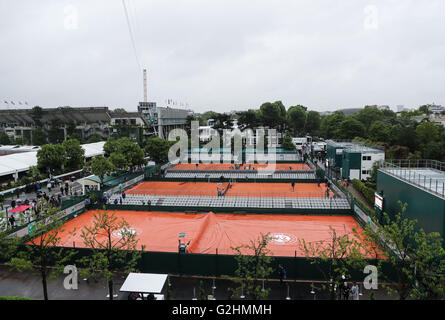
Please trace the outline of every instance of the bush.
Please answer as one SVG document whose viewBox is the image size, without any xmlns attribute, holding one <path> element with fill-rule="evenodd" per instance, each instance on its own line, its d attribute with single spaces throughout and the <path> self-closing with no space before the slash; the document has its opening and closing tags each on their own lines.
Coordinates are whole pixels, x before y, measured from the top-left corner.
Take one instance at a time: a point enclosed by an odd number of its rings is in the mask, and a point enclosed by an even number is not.
<svg viewBox="0 0 445 320">
<path fill-rule="evenodd" d="M 364 183 L 357 179 L 353 179 L 352 183 L 355 189 L 362 194 L 368 203 L 368 204 L 373 205 L 374 201 L 374 196 L 375 190 L 370 188 Z"/>
</svg>

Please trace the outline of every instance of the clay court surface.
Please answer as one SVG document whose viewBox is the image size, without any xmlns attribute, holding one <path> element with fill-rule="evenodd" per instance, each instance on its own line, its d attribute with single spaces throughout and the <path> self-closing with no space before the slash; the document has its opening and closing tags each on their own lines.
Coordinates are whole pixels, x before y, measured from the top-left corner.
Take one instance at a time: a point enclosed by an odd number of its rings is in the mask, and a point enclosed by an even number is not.
<svg viewBox="0 0 445 320">
<path fill-rule="evenodd" d="M 218 254 L 235 254 L 230 247 L 248 244 L 263 234 L 270 233 L 272 239 L 268 247 L 274 256 L 284 256 L 295 257 L 295 250 L 298 257 L 303 255 L 298 248 L 298 240 L 304 238 L 306 242 L 312 242 L 332 239 L 330 226 L 336 230 L 337 236 L 347 233 L 353 235 L 352 228 L 362 231 L 353 217 L 349 216 L 309 216 L 301 215 L 297 216 L 283 215 L 241 215 L 208 213 L 196 214 L 161 212 L 116 211 L 116 217 L 126 220 L 139 239 L 139 245 L 146 245 L 146 251 L 169 252 L 178 252 L 178 233 L 186 232 L 185 241 L 191 241 L 189 248 L 189 253 L 214 254 L 218 248 Z M 94 214 L 98 211 L 88 211 L 69 221 L 65 224 L 61 236 L 62 241 L 61 246 L 72 247 L 74 241 L 76 247 L 84 247 L 80 234 L 84 226 L 91 226 L 94 220 Z M 115 232 L 112 237 L 119 239 L 119 232 Z M 77 234 L 70 234 L 75 228 Z"/>
<path fill-rule="evenodd" d="M 323 182 L 319 187 L 317 183 L 295 183 L 294 190 L 292 190 L 291 183 L 246 183 L 236 182 L 232 183 L 225 196 L 240 197 L 279 197 L 302 198 L 322 198 L 326 197 L 326 187 Z M 217 188 L 226 189 L 230 183 L 194 182 L 171 182 L 147 181 L 139 184 L 130 189 L 125 193 L 130 194 L 163 195 L 193 196 L 217 196 Z M 333 196 L 332 191 L 329 196 Z"/>
<path fill-rule="evenodd" d="M 307 164 L 299 163 L 277 163 L 275 164 L 245 164 L 239 168 L 242 170 L 246 170 L 245 167 L 258 170 L 258 169 L 283 171 L 284 170 L 296 170 L 294 171 L 303 170 L 312 170 Z M 235 170 L 234 164 L 214 163 L 199 163 L 197 167 L 195 163 L 180 163 L 169 169 L 178 170 Z"/>
</svg>

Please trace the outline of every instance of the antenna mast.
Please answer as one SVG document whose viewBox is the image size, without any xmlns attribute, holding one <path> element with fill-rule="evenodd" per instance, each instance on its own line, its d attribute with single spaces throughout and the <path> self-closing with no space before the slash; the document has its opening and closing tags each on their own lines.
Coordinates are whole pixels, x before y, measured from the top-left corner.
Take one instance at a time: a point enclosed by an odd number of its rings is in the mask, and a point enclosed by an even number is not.
<svg viewBox="0 0 445 320">
<path fill-rule="evenodd" d="M 147 97 L 147 70 L 145 69 L 143 69 L 143 78 L 144 94 L 144 102 L 148 102 Z"/>
</svg>

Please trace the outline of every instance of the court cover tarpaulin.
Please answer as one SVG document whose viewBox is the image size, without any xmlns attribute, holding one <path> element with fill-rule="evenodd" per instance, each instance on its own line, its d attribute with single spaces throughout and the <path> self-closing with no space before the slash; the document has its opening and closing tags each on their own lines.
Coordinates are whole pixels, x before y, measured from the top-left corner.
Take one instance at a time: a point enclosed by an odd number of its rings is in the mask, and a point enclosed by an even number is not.
<svg viewBox="0 0 445 320">
<path fill-rule="evenodd" d="M 268 246 L 274 256 L 286 256 L 293 257 L 297 250 L 297 256 L 304 256 L 298 248 L 298 240 L 304 238 L 306 242 L 312 242 L 331 239 L 331 227 L 336 230 L 337 236 L 347 233 L 353 235 L 352 228 L 362 231 L 352 216 L 265 215 L 244 215 L 207 213 L 197 214 L 162 212 L 117 211 L 115 216 L 128 222 L 132 232 L 136 233 L 139 240 L 139 246 L 146 245 L 145 251 L 172 252 L 178 252 L 178 233 L 186 233 L 185 238 L 181 241 L 190 242 L 188 249 L 189 253 L 215 254 L 218 248 L 218 254 L 235 254 L 231 247 L 249 244 L 251 240 L 256 240 L 260 235 L 269 233 L 271 240 Z M 72 247 L 74 241 L 76 247 L 85 247 L 80 236 L 83 226 L 92 226 L 94 211 L 89 211 L 67 222 L 63 227 L 64 231 L 60 233 L 62 241 L 61 246 Z M 120 235 L 119 231 L 113 234 L 114 239 L 119 239 Z M 77 230 L 76 235 L 69 233 L 75 229 Z"/>
</svg>

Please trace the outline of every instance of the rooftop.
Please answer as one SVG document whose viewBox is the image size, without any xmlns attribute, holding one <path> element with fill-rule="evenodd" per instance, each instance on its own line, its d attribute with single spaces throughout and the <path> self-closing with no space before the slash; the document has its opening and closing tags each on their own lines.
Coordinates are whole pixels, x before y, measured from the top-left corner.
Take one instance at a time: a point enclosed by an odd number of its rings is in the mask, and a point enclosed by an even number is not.
<svg viewBox="0 0 445 320">
<path fill-rule="evenodd" d="M 381 171 L 396 177 L 400 179 L 443 198 L 445 198 L 445 163 L 433 160 L 393 160 L 384 163 L 383 167 L 379 169 Z"/>
</svg>

